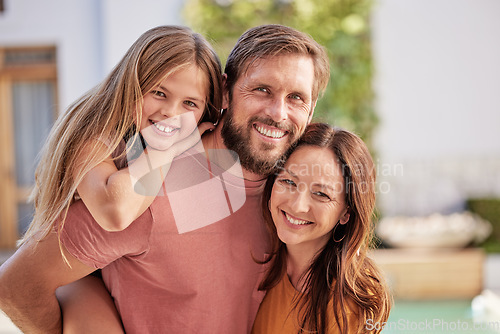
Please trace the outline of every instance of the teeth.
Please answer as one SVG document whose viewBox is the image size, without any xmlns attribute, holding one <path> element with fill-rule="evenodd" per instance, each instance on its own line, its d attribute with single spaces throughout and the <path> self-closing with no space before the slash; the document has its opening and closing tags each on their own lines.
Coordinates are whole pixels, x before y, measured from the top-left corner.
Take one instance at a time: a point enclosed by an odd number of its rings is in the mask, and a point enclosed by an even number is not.
<svg viewBox="0 0 500 334">
<path fill-rule="evenodd" d="M 268 137 L 277 138 L 282 138 L 285 134 L 286 132 L 282 130 L 273 130 L 267 129 L 261 126 L 256 126 L 257 131 L 262 134 Z"/>
<path fill-rule="evenodd" d="M 292 218 L 289 214 L 285 212 L 285 215 L 289 222 L 290 222 L 295 225 L 303 225 L 311 223 L 308 221 Z"/>
<path fill-rule="evenodd" d="M 154 126 L 159 130 L 166 133 L 170 133 L 177 129 L 176 128 L 168 126 L 166 127 L 158 123 L 153 123 Z"/>
</svg>

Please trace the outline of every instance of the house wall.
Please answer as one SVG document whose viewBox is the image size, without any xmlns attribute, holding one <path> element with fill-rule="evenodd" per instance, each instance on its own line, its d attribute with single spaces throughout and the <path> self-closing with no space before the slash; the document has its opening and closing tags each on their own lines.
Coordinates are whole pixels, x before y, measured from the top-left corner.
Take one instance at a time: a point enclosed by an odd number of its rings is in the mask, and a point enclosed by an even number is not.
<svg viewBox="0 0 500 334">
<path fill-rule="evenodd" d="M 464 209 L 464 200 L 469 197 L 500 196 L 500 42 L 500 2 L 495 0 L 378 0 L 372 17 L 373 45 L 376 74 L 374 84 L 380 124 L 376 137 L 379 172 L 379 206 L 384 215 L 425 215 L 435 212 L 447 213 Z"/>
</svg>

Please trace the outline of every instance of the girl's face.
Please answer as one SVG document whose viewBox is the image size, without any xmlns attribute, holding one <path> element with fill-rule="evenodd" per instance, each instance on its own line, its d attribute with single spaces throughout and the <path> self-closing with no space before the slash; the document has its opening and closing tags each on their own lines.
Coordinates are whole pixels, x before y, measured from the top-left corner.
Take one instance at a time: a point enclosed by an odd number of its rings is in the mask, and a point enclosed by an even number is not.
<svg viewBox="0 0 500 334">
<path fill-rule="evenodd" d="M 149 146 L 158 150 L 166 150 L 173 144 L 185 138 L 195 130 L 204 113 L 208 91 L 208 79 L 206 75 L 198 66 L 192 64 L 176 71 L 165 78 L 160 84 L 145 95 L 142 112 L 142 121 L 140 125 L 141 133 Z"/>
<path fill-rule="evenodd" d="M 336 157 L 330 149 L 311 146 L 301 146 L 291 154 L 284 167 L 277 177 L 273 186 L 269 206 L 279 239 L 290 247 L 303 247 L 315 253 L 325 246 L 329 238 L 332 238 L 332 230 L 337 223 L 346 224 L 349 218 L 349 214 L 345 202 L 345 190 L 344 179 Z"/>
</svg>

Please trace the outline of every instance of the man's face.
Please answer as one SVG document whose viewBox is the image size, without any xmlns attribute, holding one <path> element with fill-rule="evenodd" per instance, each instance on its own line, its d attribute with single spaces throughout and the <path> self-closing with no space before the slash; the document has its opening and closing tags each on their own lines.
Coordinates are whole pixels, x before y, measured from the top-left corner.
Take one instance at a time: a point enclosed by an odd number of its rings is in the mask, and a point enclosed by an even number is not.
<svg viewBox="0 0 500 334">
<path fill-rule="evenodd" d="M 267 175 L 274 171 L 276 163 L 288 149 L 303 133 L 312 116 L 315 103 L 312 99 L 312 93 L 314 78 L 314 66 L 311 58 L 303 55 L 290 54 L 271 57 L 257 60 L 240 77 L 234 84 L 231 102 L 227 91 L 224 95 L 224 108 L 227 109 L 223 124 L 222 133 L 225 145 L 239 155 L 241 165 L 246 169 L 256 174 Z"/>
</svg>

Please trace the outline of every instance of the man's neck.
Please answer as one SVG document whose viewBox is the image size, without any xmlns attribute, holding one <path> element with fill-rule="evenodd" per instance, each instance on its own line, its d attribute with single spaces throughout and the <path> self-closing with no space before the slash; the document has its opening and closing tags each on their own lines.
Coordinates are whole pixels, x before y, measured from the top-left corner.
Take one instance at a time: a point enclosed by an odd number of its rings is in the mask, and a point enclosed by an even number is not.
<svg viewBox="0 0 500 334">
<path fill-rule="evenodd" d="M 211 150 L 224 149 L 228 149 L 224 143 L 222 136 L 222 131 L 223 121 L 221 120 L 217 126 L 212 132 L 208 132 L 203 135 L 202 138 L 203 145 L 206 150 L 213 149 Z M 242 167 L 243 176 L 245 180 L 252 181 L 261 181 L 267 177 L 250 171 Z"/>
</svg>

